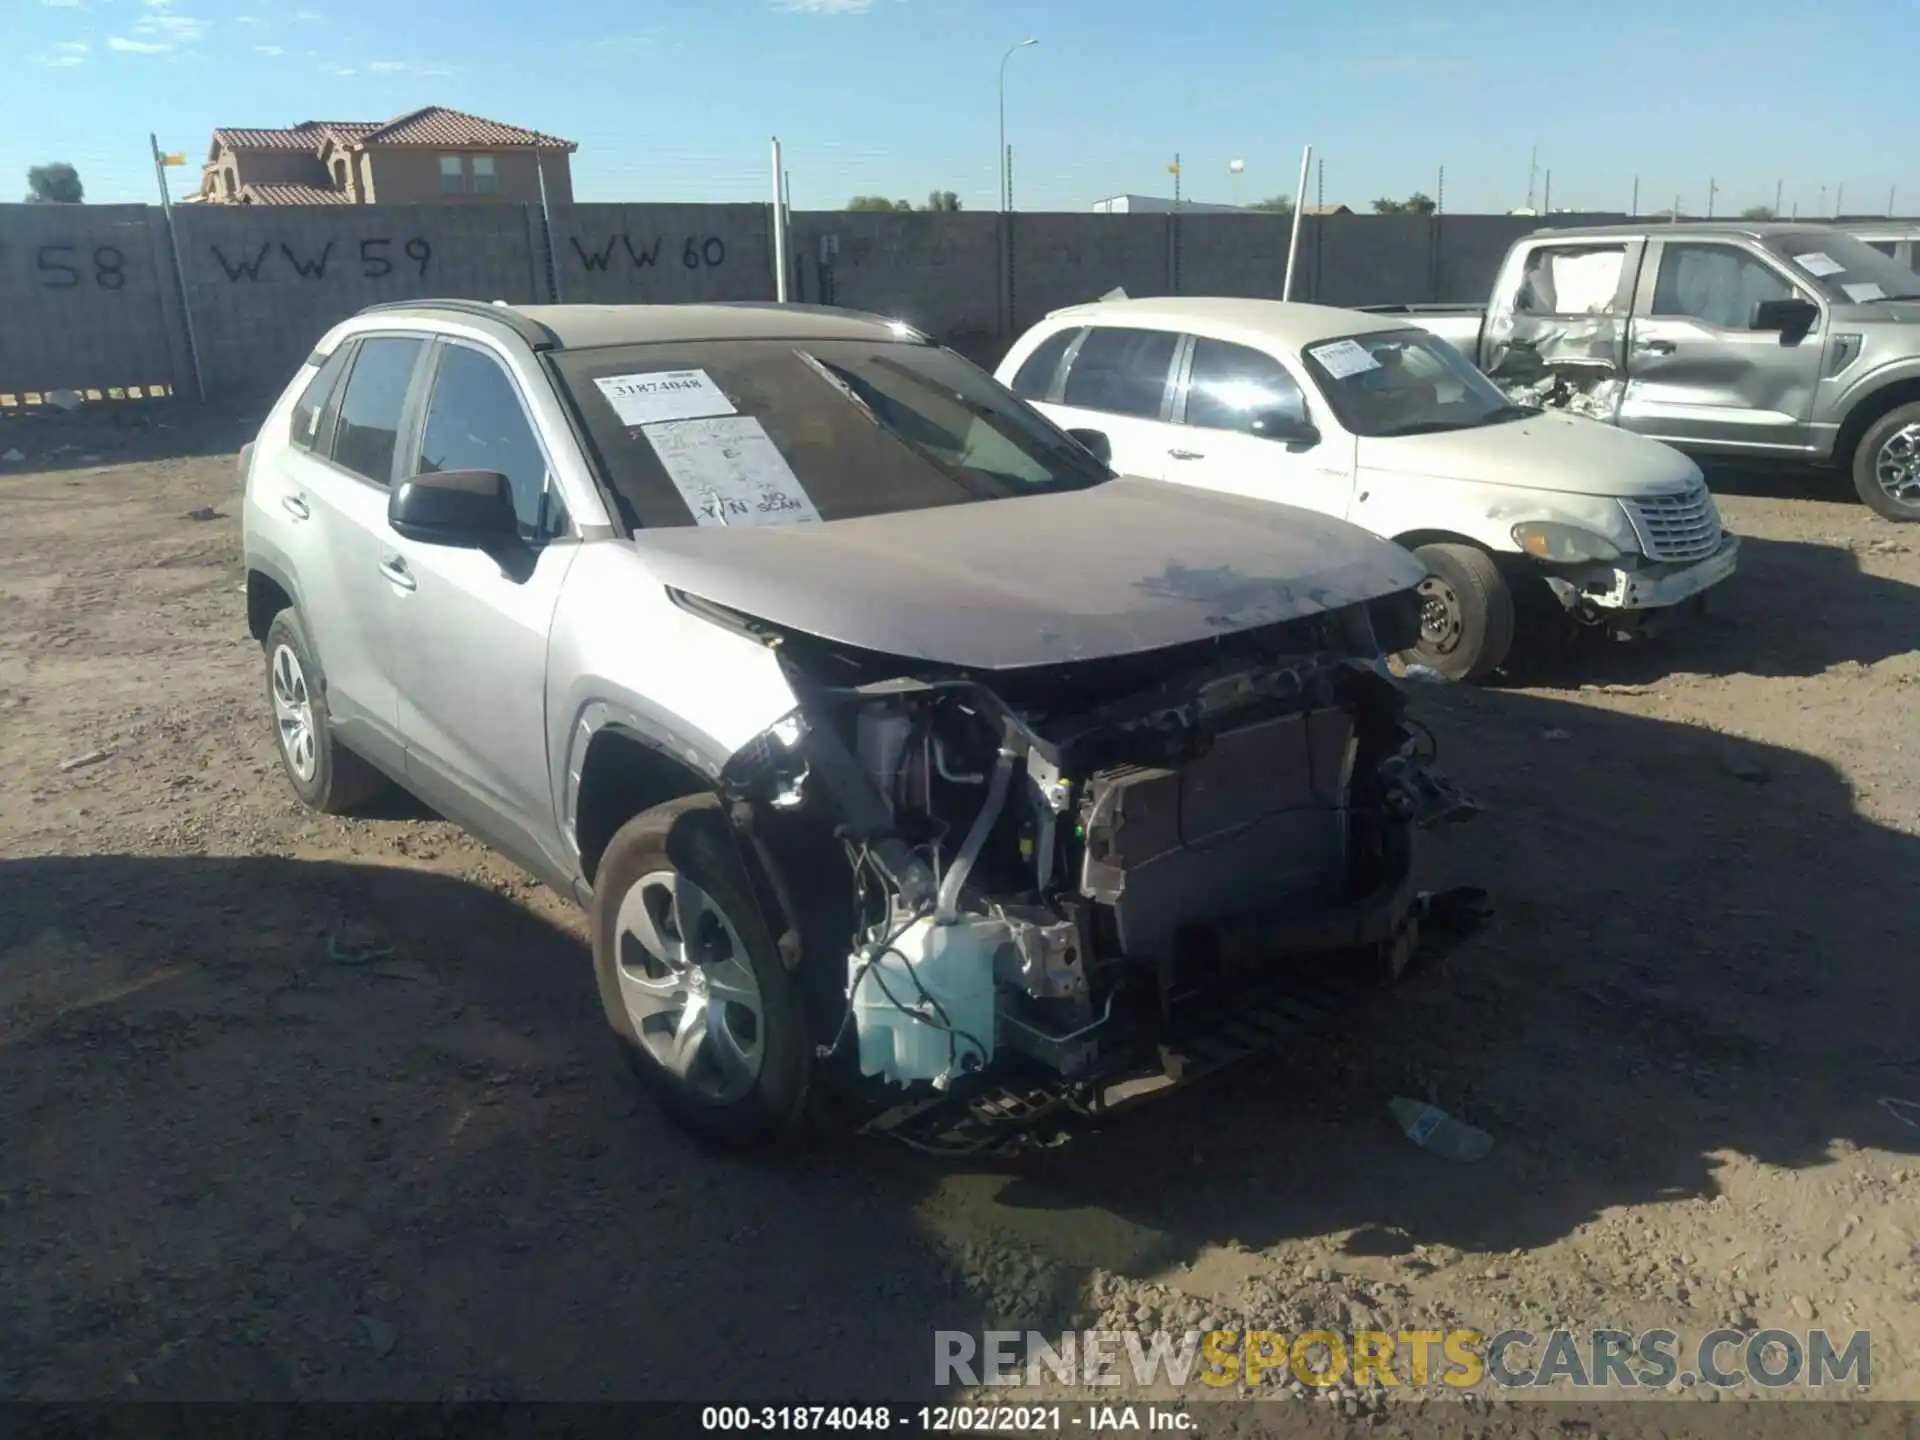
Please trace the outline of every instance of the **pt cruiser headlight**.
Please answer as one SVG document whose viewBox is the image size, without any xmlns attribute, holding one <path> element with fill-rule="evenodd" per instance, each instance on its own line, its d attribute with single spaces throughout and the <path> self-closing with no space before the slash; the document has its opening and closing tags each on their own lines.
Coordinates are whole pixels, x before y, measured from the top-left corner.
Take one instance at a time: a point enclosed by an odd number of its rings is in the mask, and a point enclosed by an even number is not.
<svg viewBox="0 0 1920 1440">
<path fill-rule="evenodd" d="M 1603 536 L 1580 527 L 1551 522 L 1526 522 L 1512 527 L 1511 538 L 1523 552 L 1537 559 L 1554 563 L 1613 562 L 1621 557 L 1622 551 Z"/>
</svg>

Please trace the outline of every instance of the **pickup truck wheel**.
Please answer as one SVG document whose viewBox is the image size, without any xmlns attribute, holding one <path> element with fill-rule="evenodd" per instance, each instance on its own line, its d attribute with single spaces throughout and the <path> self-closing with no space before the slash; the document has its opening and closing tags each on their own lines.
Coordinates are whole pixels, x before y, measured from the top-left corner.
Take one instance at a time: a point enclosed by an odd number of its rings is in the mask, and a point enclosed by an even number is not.
<svg viewBox="0 0 1920 1440">
<path fill-rule="evenodd" d="M 1920 402 L 1895 407 L 1871 426 L 1862 437 L 1853 458 L 1854 484 L 1863 502 L 1880 515 L 1894 521 L 1920 521 Z"/>
<path fill-rule="evenodd" d="M 610 840 L 596 872 L 591 916 L 595 969 L 603 1009 L 632 1067 L 673 1119 L 699 1137 L 742 1149 L 792 1137 L 806 1112 L 813 1050 L 800 985 L 782 962 L 760 915 L 717 797 L 702 793 L 668 802 L 632 818 Z"/>
<path fill-rule="evenodd" d="M 274 719 L 276 748 L 284 771 L 301 802 L 328 815 L 350 813 L 388 788 L 386 777 L 337 742 L 332 733 L 323 678 L 297 612 L 288 607 L 273 618 L 263 643 L 268 697 Z"/>
<path fill-rule="evenodd" d="M 1411 663 L 1425 665 L 1456 681 L 1481 681 L 1507 660 L 1515 635 L 1515 604 L 1510 586 L 1488 554 L 1467 544 L 1437 543 L 1419 547 L 1413 552 L 1428 568 L 1428 577 L 1421 585 L 1421 640 L 1405 657 Z"/>
</svg>

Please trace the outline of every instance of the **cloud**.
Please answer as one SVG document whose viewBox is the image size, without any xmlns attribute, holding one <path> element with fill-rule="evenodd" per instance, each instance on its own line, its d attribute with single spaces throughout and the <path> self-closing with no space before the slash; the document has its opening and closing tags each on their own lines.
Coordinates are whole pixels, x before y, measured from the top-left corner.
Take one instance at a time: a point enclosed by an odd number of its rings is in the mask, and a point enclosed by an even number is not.
<svg viewBox="0 0 1920 1440">
<path fill-rule="evenodd" d="M 51 52 L 33 57 L 33 63 L 48 68 L 69 68 L 84 64 L 90 49 L 87 44 L 79 42 L 60 42 L 54 45 Z"/>
<path fill-rule="evenodd" d="M 115 36 L 108 39 L 108 48 L 122 53 L 145 54 L 163 54 L 198 42 L 208 30 L 207 22 L 191 16 L 174 13 L 171 0 L 142 0 L 143 6 L 149 13 L 134 23 L 129 36 Z"/>
<path fill-rule="evenodd" d="M 351 67 L 332 66 L 327 68 L 326 73 L 333 76 L 342 78 L 355 76 L 358 72 L 355 68 Z"/>
<path fill-rule="evenodd" d="M 261 22 L 257 17 L 246 14 L 243 14 L 234 16 L 234 22 L 238 24 L 251 26 L 260 24 Z"/>
<path fill-rule="evenodd" d="M 286 54 L 282 46 L 267 44 L 254 47 L 256 52 L 264 56 L 276 57 Z"/>
<path fill-rule="evenodd" d="M 771 0 L 771 7 L 776 11 L 825 15 L 833 15 L 863 13 L 871 8 L 872 0 Z"/>
<path fill-rule="evenodd" d="M 371 62 L 366 67 L 371 74 L 407 74 L 417 76 L 443 76 L 449 73 L 448 68 L 431 62 L 413 61 L 380 60 Z"/>
<path fill-rule="evenodd" d="M 1458 73 L 1467 69 L 1467 62 L 1456 58 L 1418 55 L 1400 55 L 1367 58 L 1352 62 L 1344 67 L 1348 73 L 1363 75 L 1384 75 L 1445 74 Z"/>
</svg>

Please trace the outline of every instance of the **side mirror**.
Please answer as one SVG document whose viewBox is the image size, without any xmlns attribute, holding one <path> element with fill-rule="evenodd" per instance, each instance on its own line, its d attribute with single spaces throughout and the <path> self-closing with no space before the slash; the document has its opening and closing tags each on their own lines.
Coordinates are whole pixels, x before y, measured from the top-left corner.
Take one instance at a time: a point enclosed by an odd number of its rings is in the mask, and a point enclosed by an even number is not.
<svg viewBox="0 0 1920 1440">
<path fill-rule="evenodd" d="M 490 471 L 458 470 L 419 474 L 402 483 L 390 496 L 387 522 L 398 535 L 423 543 L 484 549 L 519 540 L 519 527 L 509 482 L 504 475 Z"/>
<path fill-rule="evenodd" d="M 1317 444 L 1321 437 L 1317 427 L 1300 415 L 1285 411 L 1267 411 L 1254 415 L 1249 423 L 1249 431 L 1258 438 L 1306 446 Z"/>
<path fill-rule="evenodd" d="M 1090 452 L 1103 464 L 1110 466 L 1112 461 L 1111 444 L 1109 438 L 1103 431 L 1089 428 L 1068 429 L 1066 433 Z"/>
<path fill-rule="evenodd" d="M 1798 298 L 1760 301 L 1755 304 L 1750 325 L 1751 330 L 1763 332 L 1779 332 L 1784 335 L 1803 336 L 1818 322 L 1819 308 L 1811 302 Z"/>
</svg>

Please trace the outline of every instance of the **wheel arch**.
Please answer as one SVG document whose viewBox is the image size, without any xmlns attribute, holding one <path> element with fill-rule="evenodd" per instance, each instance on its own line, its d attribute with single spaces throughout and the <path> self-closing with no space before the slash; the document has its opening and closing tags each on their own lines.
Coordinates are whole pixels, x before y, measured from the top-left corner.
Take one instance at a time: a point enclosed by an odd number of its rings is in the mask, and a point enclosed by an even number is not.
<svg viewBox="0 0 1920 1440">
<path fill-rule="evenodd" d="M 591 884 L 610 839 L 629 819 L 653 807 L 697 793 L 717 793 L 713 780 L 690 763 L 671 754 L 655 740 L 623 722 L 613 719 L 593 730 L 581 753 L 573 786 L 571 825 L 582 877 Z"/>
<path fill-rule="evenodd" d="M 1841 424 L 1834 447 L 1834 461 L 1841 467 L 1849 469 L 1854 465 L 1857 448 L 1869 428 L 1892 410 L 1903 404 L 1920 402 L 1920 375 L 1911 375 L 1887 383 L 1859 398 L 1847 413 Z"/>
</svg>

